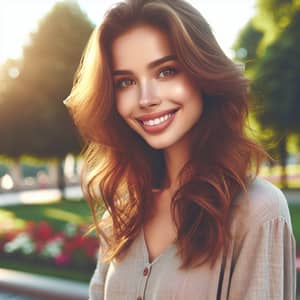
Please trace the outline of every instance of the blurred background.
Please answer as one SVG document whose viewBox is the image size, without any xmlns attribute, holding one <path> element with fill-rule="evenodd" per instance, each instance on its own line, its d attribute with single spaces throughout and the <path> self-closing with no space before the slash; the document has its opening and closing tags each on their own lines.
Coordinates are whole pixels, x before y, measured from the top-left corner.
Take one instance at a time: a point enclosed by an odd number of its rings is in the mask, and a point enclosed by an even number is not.
<svg viewBox="0 0 300 300">
<path fill-rule="evenodd" d="M 86 43 L 94 27 L 100 23 L 106 10 L 118 1 L 110 0 L 69 0 L 61 1 L 49 0 L 39 1 L 0 0 L 0 299 L 7 299 L 13 294 L 24 299 L 68 299 L 68 293 L 52 295 L 47 288 L 43 290 L 38 282 L 21 287 L 17 280 L 13 285 L 7 280 L 10 270 L 22 271 L 12 276 L 39 274 L 49 279 L 47 287 L 65 280 L 71 287 L 74 282 L 83 289 L 69 296 L 73 299 L 86 299 L 87 283 L 91 276 L 96 263 L 97 241 L 93 234 L 85 235 L 92 221 L 79 186 L 79 177 L 81 162 L 79 155 L 83 145 L 62 102 L 70 93 L 74 74 Z M 209 22 L 216 37 L 225 53 L 243 67 L 246 75 L 251 82 L 252 102 L 247 133 L 264 145 L 274 160 L 264 162 L 260 175 L 282 188 L 288 200 L 297 246 L 300 241 L 300 32 L 300 0 L 210 0 L 189 0 Z M 297 248 L 297 257 L 300 256 L 300 248 Z"/>
</svg>

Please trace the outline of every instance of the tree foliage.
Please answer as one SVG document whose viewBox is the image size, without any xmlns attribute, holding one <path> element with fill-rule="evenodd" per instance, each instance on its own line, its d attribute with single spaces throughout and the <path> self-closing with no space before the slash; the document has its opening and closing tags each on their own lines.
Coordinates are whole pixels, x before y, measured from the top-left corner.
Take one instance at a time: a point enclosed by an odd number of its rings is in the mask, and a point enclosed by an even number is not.
<svg viewBox="0 0 300 300">
<path fill-rule="evenodd" d="M 253 20 L 250 20 L 242 30 L 240 33 L 238 38 L 235 43 L 233 47 L 235 49 L 236 57 L 239 61 L 243 62 L 248 70 L 255 66 L 257 58 L 257 50 L 260 43 L 263 37 L 263 32 L 254 27 Z"/>
<path fill-rule="evenodd" d="M 255 79 L 257 88 L 261 91 L 260 95 L 262 96 L 261 101 L 263 101 L 264 110 L 259 112 L 257 116 L 263 126 L 268 127 L 280 132 L 293 133 L 300 133 L 300 87 L 299 83 L 300 73 L 300 20 L 300 10 L 294 16 L 291 22 L 279 36 L 278 39 L 267 48 L 258 65 Z"/>
<path fill-rule="evenodd" d="M 67 96 L 71 88 L 74 74 L 81 57 L 82 52 L 93 27 L 92 23 L 82 11 L 76 2 L 58 2 L 49 13 L 40 21 L 37 31 L 33 32 L 30 37 L 30 43 L 24 47 L 23 58 L 18 61 L 9 61 L 1 67 L 0 108 L 0 118 L 1 122 L 0 137 L 1 141 L 0 153 L 13 157 L 18 157 L 27 154 L 43 158 L 62 158 L 68 153 L 78 153 L 81 147 L 79 139 L 68 112 L 62 102 Z M 19 71 L 19 75 L 15 76 L 10 72 L 15 69 Z"/>
<path fill-rule="evenodd" d="M 252 90 L 254 95 L 256 107 L 255 116 L 261 128 L 261 132 L 272 132 L 273 140 L 276 139 L 277 143 L 275 149 L 280 161 L 283 166 L 283 174 L 286 162 L 288 137 L 297 135 L 300 136 L 300 87 L 299 83 L 300 73 L 300 1 L 296 0 L 257 0 L 257 5 L 258 9 L 257 13 L 242 31 L 235 45 L 236 58 L 243 61 L 246 65 L 246 71 L 252 81 Z M 250 56 L 240 57 L 238 56 L 240 49 L 246 49 L 246 53 Z"/>
</svg>

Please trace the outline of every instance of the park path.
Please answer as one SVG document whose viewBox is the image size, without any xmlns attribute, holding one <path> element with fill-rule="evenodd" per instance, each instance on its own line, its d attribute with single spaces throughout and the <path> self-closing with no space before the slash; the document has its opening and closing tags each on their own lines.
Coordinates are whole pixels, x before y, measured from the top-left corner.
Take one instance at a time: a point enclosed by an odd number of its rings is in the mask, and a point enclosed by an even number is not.
<svg viewBox="0 0 300 300">
<path fill-rule="evenodd" d="M 33 204 L 51 202 L 59 201 L 61 195 L 58 189 L 42 189 L 38 190 L 26 191 L 18 192 L 0 193 L 0 207 L 15 205 L 22 204 Z M 80 186 L 70 186 L 65 189 L 65 194 L 67 199 L 70 198 L 82 198 L 83 196 Z M 282 192 L 284 193 L 289 203 L 300 203 L 300 190 L 286 190 Z"/>
<path fill-rule="evenodd" d="M 86 300 L 88 297 L 88 284 L 70 280 L 56 278 L 43 275 L 38 275 L 17 271 L 0 268 L 0 300 L 66 300 Z"/>
<path fill-rule="evenodd" d="M 53 189 L 43 189 L 14 192 L 0 193 L 0 207 L 7 206 L 22 204 L 34 204 L 52 202 L 59 201 L 61 196 L 60 191 L 57 189 L 51 188 Z M 79 198 L 83 197 L 82 192 L 80 186 L 70 186 L 65 188 L 65 194 L 66 198 Z"/>
<path fill-rule="evenodd" d="M 11 292 L 0 291 L 0 300 L 46 300 L 44 299 L 38 298 L 31 296 L 24 296 L 24 295 Z"/>
<path fill-rule="evenodd" d="M 300 205 L 300 190 L 283 190 L 283 192 L 285 195 L 289 203 L 299 203 Z"/>
</svg>

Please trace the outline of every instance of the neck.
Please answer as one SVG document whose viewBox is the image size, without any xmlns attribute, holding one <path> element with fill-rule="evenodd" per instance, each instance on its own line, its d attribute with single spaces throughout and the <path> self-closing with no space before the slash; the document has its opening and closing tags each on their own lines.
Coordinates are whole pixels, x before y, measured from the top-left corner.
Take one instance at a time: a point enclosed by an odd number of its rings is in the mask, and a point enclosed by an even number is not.
<svg viewBox="0 0 300 300">
<path fill-rule="evenodd" d="M 180 184 L 179 179 L 179 174 L 181 170 L 186 163 L 189 159 L 189 144 L 187 140 L 182 140 L 182 141 L 173 146 L 170 147 L 164 150 L 164 155 L 166 166 L 166 180 L 168 183 L 169 188 L 172 190 L 176 190 L 178 189 Z"/>
</svg>

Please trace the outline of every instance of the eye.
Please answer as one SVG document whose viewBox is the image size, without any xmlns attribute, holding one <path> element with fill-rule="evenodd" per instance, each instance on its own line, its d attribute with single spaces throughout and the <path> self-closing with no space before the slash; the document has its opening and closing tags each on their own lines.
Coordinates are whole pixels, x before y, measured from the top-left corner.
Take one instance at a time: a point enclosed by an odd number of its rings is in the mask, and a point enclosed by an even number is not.
<svg viewBox="0 0 300 300">
<path fill-rule="evenodd" d="M 171 67 L 167 67 L 159 71 L 158 77 L 161 78 L 166 78 L 174 75 L 178 72 L 177 71 L 175 68 Z"/>
<path fill-rule="evenodd" d="M 115 86 L 116 88 L 121 89 L 126 88 L 130 86 L 135 84 L 135 81 L 131 79 L 127 78 L 122 78 L 124 79 L 120 79 L 116 81 Z"/>
</svg>

